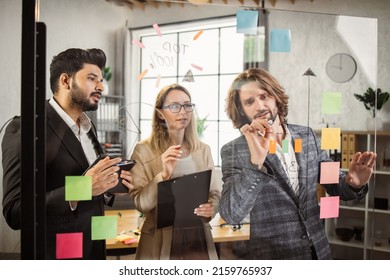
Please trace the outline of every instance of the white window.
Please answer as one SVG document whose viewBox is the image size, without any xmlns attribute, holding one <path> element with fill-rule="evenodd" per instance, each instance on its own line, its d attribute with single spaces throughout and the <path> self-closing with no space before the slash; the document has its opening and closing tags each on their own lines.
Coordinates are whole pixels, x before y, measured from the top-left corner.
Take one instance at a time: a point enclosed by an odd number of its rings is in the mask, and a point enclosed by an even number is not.
<svg viewBox="0 0 390 280">
<path fill-rule="evenodd" d="M 155 98 L 162 87 L 172 83 L 179 83 L 188 89 L 196 106 L 196 113 L 200 119 L 207 117 L 206 128 L 201 139 L 210 146 L 215 165 L 220 166 L 220 150 L 222 146 L 240 135 L 239 130 L 233 128 L 231 120 L 227 118 L 225 111 L 225 100 L 228 88 L 235 77 L 243 71 L 244 59 L 244 35 L 236 32 L 236 17 L 200 21 L 160 26 L 161 37 L 153 27 L 134 30 L 130 30 L 131 38 L 131 76 L 130 95 L 125 98 L 130 101 L 126 108 L 132 118 L 130 126 L 137 122 L 137 127 L 128 130 L 135 132 L 140 129 L 139 135 L 132 134 L 128 142 L 132 146 L 127 149 L 131 152 L 137 140 L 148 138 L 151 131 L 151 120 Z M 146 73 L 142 79 L 138 80 L 140 73 Z M 194 82 L 184 81 L 192 77 Z M 137 42 L 142 42 L 143 48 Z M 197 34 L 200 35 L 194 40 Z M 192 76 L 187 74 L 192 72 Z"/>
</svg>

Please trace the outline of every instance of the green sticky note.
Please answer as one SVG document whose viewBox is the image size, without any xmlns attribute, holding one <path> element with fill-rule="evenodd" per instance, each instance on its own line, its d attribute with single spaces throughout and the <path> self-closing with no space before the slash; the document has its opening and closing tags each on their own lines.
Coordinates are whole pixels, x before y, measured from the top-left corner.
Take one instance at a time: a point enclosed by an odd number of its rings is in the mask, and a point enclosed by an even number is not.
<svg viewBox="0 0 390 280">
<path fill-rule="evenodd" d="M 339 92 L 324 92 L 322 96 L 322 114 L 340 114 L 341 110 L 341 106 L 342 94 Z"/>
<path fill-rule="evenodd" d="M 68 201 L 76 201 L 91 200 L 92 198 L 92 177 L 90 176 L 66 176 L 65 179 L 65 200 Z"/>
<path fill-rule="evenodd" d="M 115 238 L 117 235 L 117 216 L 93 216 L 92 219 L 91 223 L 92 233 L 92 240 L 102 240 L 110 238 Z"/>
<path fill-rule="evenodd" d="M 285 139 L 283 140 L 282 141 L 282 152 L 284 153 L 288 153 L 289 151 L 289 141 Z"/>
<path fill-rule="evenodd" d="M 321 141 L 321 149 L 327 150 L 328 149 L 340 149 L 341 143 L 341 129 L 339 128 L 322 128 Z"/>
</svg>

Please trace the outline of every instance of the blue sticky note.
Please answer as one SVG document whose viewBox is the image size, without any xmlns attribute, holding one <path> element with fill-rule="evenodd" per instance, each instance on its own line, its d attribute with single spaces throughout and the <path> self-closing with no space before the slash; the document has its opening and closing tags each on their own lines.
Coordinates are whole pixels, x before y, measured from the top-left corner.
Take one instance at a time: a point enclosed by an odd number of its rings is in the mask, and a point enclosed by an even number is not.
<svg viewBox="0 0 390 280">
<path fill-rule="evenodd" d="M 288 29 L 272 29 L 270 33 L 270 51 L 273 52 L 290 52 L 291 50 L 291 31 Z"/>
<path fill-rule="evenodd" d="M 242 33 L 246 34 L 255 35 L 257 34 L 258 14 L 258 11 L 248 10 L 238 10 L 236 15 L 237 25 L 237 33 Z"/>
</svg>

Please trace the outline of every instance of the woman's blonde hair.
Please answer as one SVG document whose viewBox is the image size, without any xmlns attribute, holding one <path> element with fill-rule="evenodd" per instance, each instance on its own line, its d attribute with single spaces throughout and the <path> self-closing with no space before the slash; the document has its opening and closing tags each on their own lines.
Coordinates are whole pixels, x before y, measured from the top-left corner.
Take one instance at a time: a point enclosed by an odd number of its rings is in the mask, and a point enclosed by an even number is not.
<svg viewBox="0 0 390 280">
<path fill-rule="evenodd" d="M 151 144 L 152 149 L 161 154 L 164 153 L 169 146 L 169 134 L 167 125 L 165 120 L 162 120 L 158 115 L 163 113 L 160 111 L 164 105 L 165 100 L 167 96 L 171 91 L 175 90 L 179 90 L 184 92 L 189 97 L 191 102 L 191 96 L 188 90 L 184 87 L 178 84 L 171 84 L 162 88 L 156 98 L 155 103 L 152 120 L 152 133 L 144 142 Z M 196 124 L 196 112 L 194 109 L 193 115 L 189 124 L 185 129 L 184 137 L 183 142 L 187 145 L 191 152 L 196 151 L 200 145 L 200 141 L 197 135 Z"/>
<path fill-rule="evenodd" d="M 241 87 L 250 82 L 257 82 L 259 88 L 269 93 L 276 101 L 276 105 L 278 109 L 278 114 L 282 124 L 287 124 L 288 104 L 288 97 L 284 89 L 276 79 L 268 72 L 263 69 L 257 68 L 251 68 L 238 75 L 232 83 L 228 91 L 225 110 L 228 116 L 232 121 L 235 128 L 240 128 L 246 124 L 250 124 L 250 121 L 244 113 L 239 95 Z"/>
</svg>

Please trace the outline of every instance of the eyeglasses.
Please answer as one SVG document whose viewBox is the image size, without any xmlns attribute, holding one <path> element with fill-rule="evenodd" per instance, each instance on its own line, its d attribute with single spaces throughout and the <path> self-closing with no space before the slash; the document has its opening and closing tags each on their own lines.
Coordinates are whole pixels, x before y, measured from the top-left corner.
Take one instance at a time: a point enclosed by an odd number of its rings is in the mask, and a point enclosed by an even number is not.
<svg viewBox="0 0 390 280">
<path fill-rule="evenodd" d="M 195 104 L 190 103 L 186 104 L 178 104 L 174 103 L 176 104 L 172 104 L 165 106 L 163 106 L 162 109 L 166 109 L 169 108 L 169 110 L 173 113 L 180 113 L 182 106 L 186 112 L 192 112 L 194 110 Z"/>
</svg>

